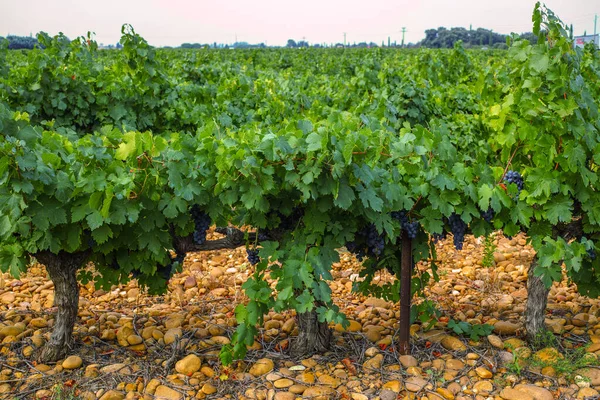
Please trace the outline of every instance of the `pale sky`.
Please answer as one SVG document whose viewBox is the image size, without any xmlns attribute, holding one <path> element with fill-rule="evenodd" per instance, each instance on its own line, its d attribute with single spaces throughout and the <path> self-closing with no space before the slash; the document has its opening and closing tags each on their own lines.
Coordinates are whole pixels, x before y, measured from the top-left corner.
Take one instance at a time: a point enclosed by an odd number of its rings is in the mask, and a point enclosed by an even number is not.
<svg viewBox="0 0 600 400">
<path fill-rule="evenodd" d="M 379 44 L 389 36 L 400 43 L 402 26 L 407 28 L 405 43 L 418 41 L 423 38 L 425 29 L 441 27 L 484 27 L 502 33 L 531 31 L 531 16 L 535 0 L 303 0 L 294 2 L 283 0 L 231 0 L 219 1 L 197 0 L 106 0 L 102 1 L 78 0 L 0 0 L 0 37 L 8 34 L 25 35 L 45 31 L 53 35 L 61 31 L 71 38 L 84 35 L 89 31 L 95 32 L 98 43 L 114 44 L 119 40 L 121 24 L 129 23 L 151 44 L 157 46 L 176 46 L 184 42 L 197 43 L 232 43 L 236 40 L 252 43 L 266 42 L 270 45 L 283 45 L 291 38 L 297 41 L 304 38 L 310 43 L 330 43 L 343 42 L 345 31 L 347 42 L 373 41 Z M 600 14 L 600 0 L 547 0 L 545 4 L 565 22 L 574 24 L 574 35 L 594 32 L 594 13 Z M 597 28 L 600 33 L 600 15 Z"/>
</svg>

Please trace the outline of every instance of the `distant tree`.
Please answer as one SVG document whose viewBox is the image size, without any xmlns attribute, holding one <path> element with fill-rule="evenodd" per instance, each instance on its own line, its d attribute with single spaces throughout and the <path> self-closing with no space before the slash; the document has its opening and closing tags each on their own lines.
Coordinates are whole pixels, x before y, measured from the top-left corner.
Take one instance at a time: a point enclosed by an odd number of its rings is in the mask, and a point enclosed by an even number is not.
<svg viewBox="0 0 600 400">
<path fill-rule="evenodd" d="M 198 49 L 203 47 L 203 45 L 199 43 L 182 43 L 180 46 L 180 48 L 189 49 Z"/>
<path fill-rule="evenodd" d="M 532 44 L 538 43 L 537 42 L 537 36 L 536 36 L 531 32 L 525 32 L 527 33 L 522 33 L 519 37 L 520 39 L 527 40 Z"/>
<path fill-rule="evenodd" d="M 289 39 L 287 42 L 287 47 L 293 48 L 297 47 L 297 43 L 292 39 Z"/>
<path fill-rule="evenodd" d="M 476 30 L 470 30 L 460 27 L 454 27 L 447 30 L 444 26 L 437 29 L 429 29 L 425 31 L 425 38 L 417 44 L 421 47 L 438 48 L 452 48 L 457 41 L 462 41 L 466 47 L 487 45 L 491 47 L 497 44 L 506 43 L 506 35 L 499 34 L 487 29 L 479 28 Z"/>
<path fill-rule="evenodd" d="M 37 38 L 33 37 L 9 35 L 5 38 L 8 40 L 8 48 L 16 50 L 17 49 L 32 49 L 39 44 Z"/>
</svg>

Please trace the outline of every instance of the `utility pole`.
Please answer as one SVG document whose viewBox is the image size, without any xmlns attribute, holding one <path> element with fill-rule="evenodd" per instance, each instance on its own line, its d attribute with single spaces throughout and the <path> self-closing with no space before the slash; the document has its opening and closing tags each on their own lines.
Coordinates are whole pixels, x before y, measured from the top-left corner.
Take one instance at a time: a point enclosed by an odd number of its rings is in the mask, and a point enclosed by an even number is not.
<svg viewBox="0 0 600 400">
<path fill-rule="evenodd" d="M 390 47 L 391 43 L 390 35 L 389 37 L 388 35 L 387 46 L 388 47 Z"/>
<path fill-rule="evenodd" d="M 404 47 L 404 41 L 405 37 L 406 27 L 402 27 L 402 38 L 401 47 Z"/>
<path fill-rule="evenodd" d="M 346 32 L 343 33 L 344 37 L 344 47 L 346 47 Z"/>
<path fill-rule="evenodd" d="M 598 16 L 599 15 L 595 14 L 594 21 L 594 35 L 598 34 L 597 33 L 597 22 Z"/>
</svg>

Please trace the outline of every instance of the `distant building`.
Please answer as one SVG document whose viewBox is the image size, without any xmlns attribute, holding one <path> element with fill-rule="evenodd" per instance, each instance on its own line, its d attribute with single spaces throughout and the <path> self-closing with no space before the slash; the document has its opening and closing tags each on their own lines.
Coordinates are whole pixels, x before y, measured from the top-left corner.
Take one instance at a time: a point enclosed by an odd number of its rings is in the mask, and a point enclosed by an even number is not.
<svg viewBox="0 0 600 400">
<path fill-rule="evenodd" d="M 600 33 L 595 35 L 575 36 L 574 39 L 574 46 L 577 47 L 583 48 L 587 43 L 594 43 L 598 49 L 599 46 L 600 48 Z"/>
</svg>

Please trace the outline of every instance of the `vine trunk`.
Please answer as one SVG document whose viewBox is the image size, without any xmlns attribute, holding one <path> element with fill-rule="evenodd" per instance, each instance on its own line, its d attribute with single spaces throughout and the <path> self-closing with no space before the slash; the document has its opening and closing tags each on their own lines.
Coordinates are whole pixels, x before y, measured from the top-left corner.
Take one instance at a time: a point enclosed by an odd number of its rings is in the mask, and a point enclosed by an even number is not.
<svg viewBox="0 0 600 400">
<path fill-rule="evenodd" d="M 34 256 L 41 263 L 45 265 L 47 270 L 54 285 L 55 294 L 54 297 L 54 306 L 58 308 L 53 330 L 50 339 L 43 348 L 39 357 L 40 362 L 49 362 L 56 361 L 66 356 L 73 349 L 73 331 L 77 316 L 78 311 L 79 293 L 79 288 L 76 276 L 77 271 L 84 263 L 86 256 L 83 252 L 74 254 L 62 252 L 58 254 L 54 254 L 48 251 L 43 251 Z"/>
<path fill-rule="evenodd" d="M 291 343 L 290 351 L 292 356 L 296 358 L 306 358 L 319 353 L 324 353 L 330 349 L 332 333 L 327 323 L 319 321 L 317 311 L 314 309 L 311 311 L 303 313 L 297 315 L 297 320 L 299 335 Z"/>
<path fill-rule="evenodd" d="M 527 338 L 530 343 L 535 343 L 536 339 L 546 330 L 545 322 L 545 311 L 547 304 L 549 291 L 540 278 L 534 275 L 534 271 L 537 265 L 537 255 L 533 260 L 528 270 L 527 289 L 527 298 L 525 314 L 525 325 Z"/>
</svg>

